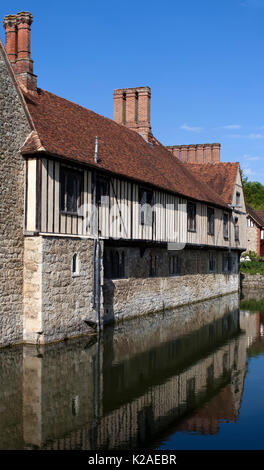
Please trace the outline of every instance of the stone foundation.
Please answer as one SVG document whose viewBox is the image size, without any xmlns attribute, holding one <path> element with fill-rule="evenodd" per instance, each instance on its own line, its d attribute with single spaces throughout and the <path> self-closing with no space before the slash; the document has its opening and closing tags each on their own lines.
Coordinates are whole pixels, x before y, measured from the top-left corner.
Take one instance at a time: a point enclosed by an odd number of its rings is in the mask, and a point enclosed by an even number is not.
<svg viewBox="0 0 264 470">
<path fill-rule="evenodd" d="M 207 275 L 198 274 L 194 275 L 186 275 L 177 277 L 165 278 L 148 278 L 113 280 L 107 280 L 104 285 L 104 302 L 105 314 L 104 318 L 106 323 L 114 320 L 120 320 L 146 314 L 152 313 L 203 300 L 238 291 L 239 289 L 239 278 L 237 274 L 230 275 L 218 274 L 214 275 L 210 274 Z"/>
<path fill-rule="evenodd" d="M 209 255 L 207 250 L 200 251 L 187 248 L 177 253 L 180 258 L 180 275 L 169 276 L 169 259 L 170 253 L 164 248 L 148 248 L 143 252 L 138 248 L 118 248 L 119 253 L 124 251 L 125 267 L 125 279 L 105 279 L 103 288 L 104 296 L 104 322 L 106 323 L 161 311 L 227 294 L 233 292 L 238 292 L 240 287 L 237 263 L 234 268 L 232 273 L 222 273 L 222 257 L 229 253 L 215 250 L 209 252 L 215 257 L 215 266 L 214 273 L 209 273 Z M 157 258 L 157 277 L 149 277 L 149 259 L 150 255 Z M 106 258 L 110 250 L 116 250 L 116 248 L 105 248 Z M 237 257 L 237 253 L 233 252 L 232 256 Z M 105 273 L 109 271 L 105 265 Z"/>
<path fill-rule="evenodd" d="M 260 274 L 256 274 L 254 275 L 241 273 L 240 275 L 241 281 L 241 288 L 244 289 L 259 289 L 264 287 L 264 276 Z"/>
</svg>

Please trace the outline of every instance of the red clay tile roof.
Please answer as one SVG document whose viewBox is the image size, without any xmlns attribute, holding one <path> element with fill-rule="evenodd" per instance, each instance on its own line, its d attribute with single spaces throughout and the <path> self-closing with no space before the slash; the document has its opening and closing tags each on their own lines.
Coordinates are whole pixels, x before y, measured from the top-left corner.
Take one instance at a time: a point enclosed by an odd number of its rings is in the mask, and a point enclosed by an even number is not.
<svg viewBox="0 0 264 470">
<path fill-rule="evenodd" d="M 263 227 L 264 225 L 264 211 L 262 210 L 255 210 L 255 212 L 257 215 L 262 224 Z"/>
<path fill-rule="evenodd" d="M 246 203 L 246 208 L 247 212 L 255 221 L 259 226 L 263 227 L 264 225 L 264 211 L 259 210 L 255 210 L 247 204 Z"/>
<path fill-rule="evenodd" d="M 185 166 L 191 170 L 195 176 L 208 185 L 218 194 L 222 197 L 227 204 L 232 202 L 232 200 L 237 172 L 239 168 L 239 162 L 218 162 L 216 163 L 203 163 L 199 164 L 195 163 L 185 163 Z"/>
<path fill-rule="evenodd" d="M 44 151 L 49 154 L 91 165 L 107 171 L 153 185 L 172 192 L 195 199 L 221 206 L 225 206 L 225 202 L 222 198 L 203 182 L 199 181 L 189 169 L 177 159 L 162 145 L 150 145 L 136 132 L 116 123 L 110 119 L 101 116 L 85 108 L 40 89 L 37 96 L 33 97 L 25 94 L 26 102 L 36 130 L 32 132 L 21 150 L 24 155 Z M 98 165 L 94 161 L 95 139 L 98 135 Z"/>
</svg>

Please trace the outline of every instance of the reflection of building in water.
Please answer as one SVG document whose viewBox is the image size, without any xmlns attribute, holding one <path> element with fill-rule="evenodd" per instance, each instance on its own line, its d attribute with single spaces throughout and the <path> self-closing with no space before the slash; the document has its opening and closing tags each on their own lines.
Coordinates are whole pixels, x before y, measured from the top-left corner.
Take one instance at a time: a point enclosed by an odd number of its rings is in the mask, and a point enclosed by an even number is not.
<svg viewBox="0 0 264 470">
<path fill-rule="evenodd" d="M 237 294 L 227 297 L 185 307 L 164 316 L 160 315 L 141 319 L 141 331 L 136 326 L 134 320 L 107 329 L 99 344 L 82 339 L 39 348 L 26 346 L 20 349 L 0 352 L 0 365 L 2 373 L 0 403 L 0 448 L 85 449 L 135 448 L 146 445 L 151 446 L 169 428 L 177 430 L 185 429 L 200 432 L 216 432 L 218 420 L 236 421 L 239 411 L 246 368 L 246 337 L 240 332 Z M 8 361 L 13 361 L 16 356 L 16 368 L 7 368 Z"/>
<path fill-rule="evenodd" d="M 246 331 L 247 335 L 247 339 L 248 353 L 250 355 L 256 355 L 260 354 L 264 352 L 264 312 L 262 311 L 253 314 L 252 312 L 246 310 L 241 312 L 241 328 Z"/>
</svg>

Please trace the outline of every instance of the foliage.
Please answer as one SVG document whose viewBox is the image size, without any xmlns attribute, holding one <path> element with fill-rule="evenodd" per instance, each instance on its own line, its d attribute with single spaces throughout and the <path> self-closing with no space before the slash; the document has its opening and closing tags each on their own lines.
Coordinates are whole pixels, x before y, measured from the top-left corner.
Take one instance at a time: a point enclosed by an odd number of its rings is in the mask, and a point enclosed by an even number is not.
<svg viewBox="0 0 264 470">
<path fill-rule="evenodd" d="M 252 299 L 250 300 L 241 300 L 240 302 L 240 306 L 241 310 L 246 310 L 254 312 L 259 311 L 264 311 L 264 299 L 259 300 L 259 301 Z"/>
<path fill-rule="evenodd" d="M 261 259 L 261 258 L 257 256 L 256 252 L 252 251 L 245 251 L 247 252 L 243 252 L 241 256 L 241 258 L 248 258 L 248 256 L 251 260 L 255 260 L 259 258 Z"/>
<path fill-rule="evenodd" d="M 243 173 L 243 171 L 241 171 L 241 175 L 244 192 L 246 203 L 256 210 L 264 210 L 264 187 L 261 183 L 248 181 L 248 179 Z"/>
<path fill-rule="evenodd" d="M 254 275 L 255 274 L 259 274 L 264 275 L 264 259 L 256 256 L 255 258 L 250 261 L 242 261 L 240 264 L 240 272 L 242 273 Z"/>
</svg>

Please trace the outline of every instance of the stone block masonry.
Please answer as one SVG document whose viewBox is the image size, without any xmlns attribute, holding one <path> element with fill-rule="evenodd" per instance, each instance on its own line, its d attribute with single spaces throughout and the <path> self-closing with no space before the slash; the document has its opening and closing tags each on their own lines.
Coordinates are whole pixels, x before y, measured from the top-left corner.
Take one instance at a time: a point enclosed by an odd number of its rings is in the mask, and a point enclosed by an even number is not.
<svg viewBox="0 0 264 470">
<path fill-rule="evenodd" d="M 31 129 L 26 114 L 21 96 L 15 84 L 11 69 L 7 61 L 5 52 L 0 43 L 0 202 L 0 323 L 0 343 L 2 347 L 9 344 L 22 341 L 23 335 L 23 262 L 24 238 L 23 232 L 24 220 L 24 160 L 19 151 Z"/>
<path fill-rule="evenodd" d="M 124 252 L 125 268 L 125 274 L 123 279 L 105 279 L 103 288 L 104 296 L 104 323 L 116 321 L 167 310 L 183 305 L 197 302 L 233 292 L 238 292 L 240 287 L 238 265 L 233 265 L 233 272 L 223 273 L 222 268 L 223 258 L 229 253 L 218 250 L 211 251 L 215 261 L 214 272 L 209 273 L 209 251 L 186 249 L 178 252 L 181 267 L 179 275 L 169 275 L 169 253 L 165 248 L 146 249 L 143 256 L 137 248 L 123 248 L 117 250 Z M 149 263 L 150 255 L 156 262 L 157 271 L 155 276 L 149 277 Z M 105 248 L 105 260 L 109 259 L 110 248 Z M 106 265 L 103 271 L 107 274 L 109 270 Z M 232 254 L 237 261 L 237 253 Z"/>
<path fill-rule="evenodd" d="M 24 343 L 46 343 L 90 333 L 92 329 L 85 323 L 85 319 L 96 323 L 96 312 L 92 307 L 93 285 L 93 254 L 94 244 L 93 240 L 64 237 L 50 237 L 41 236 L 37 237 L 26 237 L 25 242 L 24 296 Z M 75 261 L 72 260 L 76 254 Z"/>
</svg>

